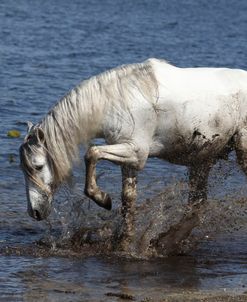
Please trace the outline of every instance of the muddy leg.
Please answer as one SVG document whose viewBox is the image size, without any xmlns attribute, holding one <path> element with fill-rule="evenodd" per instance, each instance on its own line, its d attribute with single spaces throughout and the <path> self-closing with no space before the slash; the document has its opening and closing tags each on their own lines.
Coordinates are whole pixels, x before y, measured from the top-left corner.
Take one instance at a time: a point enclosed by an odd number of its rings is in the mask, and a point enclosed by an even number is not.
<svg viewBox="0 0 247 302">
<path fill-rule="evenodd" d="M 137 193 L 136 190 L 137 178 L 137 174 L 136 170 L 127 166 L 122 166 L 122 204 L 123 226 L 123 232 L 121 237 L 120 248 L 125 251 L 128 250 L 129 245 L 134 236 L 135 232 L 135 209 Z"/>
<path fill-rule="evenodd" d="M 97 146 L 93 146 L 89 148 L 85 156 L 86 174 L 86 178 L 85 187 L 84 191 L 86 195 L 96 202 L 99 206 L 103 207 L 109 210 L 111 209 L 111 200 L 108 194 L 100 190 L 101 189 L 97 186 L 96 177 L 96 165 L 99 160 L 107 160 L 120 165 L 124 165 L 134 168 L 132 169 L 140 170 L 144 165 L 146 161 L 148 155 L 148 151 L 142 147 L 138 147 L 137 145 L 133 143 L 126 143 L 113 145 Z"/>
<path fill-rule="evenodd" d="M 239 132 L 239 133 L 235 135 L 235 144 L 237 159 L 237 161 L 240 166 L 245 174 L 247 175 L 247 129 L 244 129 Z"/>
<path fill-rule="evenodd" d="M 86 176 L 84 193 L 90 198 L 96 202 L 99 206 L 104 208 L 108 210 L 111 210 L 112 206 L 112 204 L 110 196 L 106 193 L 100 190 L 98 186 L 97 187 L 96 176 L 96 166 L 98 159 L 98 154 L 92 154 L 89 149 L 85 157 Z"/>
<path fill-rule="evenodd" d="M 168 231 L 160 234 L 157 239 L 151 241 L 151 245 L 155 248 L 158 253 L 169 255 L 169 254 L 178 253 L 180 249 L 181 244 L 184 240 L 188 238 L 194 228 L 199 224 L 200 220 L 199 215 L 202 209 L 207 197 L 207 184 L 208 176 L 211 166 L 210 164 L 204 164 L 199 166 L 192 166 L 189 171 L 189 202 L 188 207 L 184 214 L 179 222 L 172 226 L 170 228 Z"/>
<path fill-rule="evenodd" d="M 207 201 L 207 194 L 208 178 L 210 170 L 213 164 L 211 162 L 207 162 L 199 165 L 191 166 L 189 169 L 189 193 L 188 206 L 183 218 L 180 223 L 184 230 L 180 234 L 181 237 L 188 236 L 193 229 L 195 227 L 199 224 L 200 220 L 199 214 L 202 211 L 206 201 Z"/>
<path fill-rule="evenodd" d="M 212 165 L 209 163 L 205 163 L 207 164 L 201 164 L 197 166 L 191 166 L 189 169 L 189 196 L 188 203 L 190 207 L 199 207 L 201 203 L 202 205 L 207 199 L 207 193 L 208 177 L 210 169 Z"/>
</svg>

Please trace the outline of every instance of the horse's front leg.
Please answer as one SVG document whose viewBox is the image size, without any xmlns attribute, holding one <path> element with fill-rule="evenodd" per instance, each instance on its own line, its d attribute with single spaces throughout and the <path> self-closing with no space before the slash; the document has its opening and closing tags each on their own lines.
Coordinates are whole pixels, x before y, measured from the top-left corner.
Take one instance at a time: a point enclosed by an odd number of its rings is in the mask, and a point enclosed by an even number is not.
<svg viewBox="0 0 247 302">
<path fill-rule="evenodd" d="M 91 199 L 96 202 L 99 206 L 104 208 L 108 210 L 111 210 L 112 206 L 112 204 L 110 196 L 106 193 L 100 190 L 98 186 L 97 187 L 96 176 L 96 166 L 97 162 L 100 158 L 100 154 L 98 150 L 93 147 L 90 147 L 85 156 L 86 177 L 85 184 L 84 193 Z"/>
<path fill-rule="evenodd" d="M 121 247 L 123 250 L 127 250 L 130 243 L 135 233 L 135 210 L 137 193 L 136 189 L 137 181 L 137 171 L 129 166 L 123 165 L 122 168 L 122 213 L 124 221 L 123 222 L 123 231 L 121 241 Z"/>
<path fill-rule="evenodd" d="M 100 190 L 101 189 L 97 186 L 96 177 L 96 165 L 98 161 L 103 159 L 108 160 L 116 164 L 122 165 L 126 165 L 135 169 L 139 170 L 144 166 L 148 153 L 134 144 L 126 143 L 121 144 L 100 146 L 93 146 L 89 148 L 85 156 L 86 174 L 85 190 L 84 191 L 87 196 L 93 200 L 100 206 L 105 208 L 109 210 L 111 209 L 111 200 L 108 194 Z"/>
<path fill-rule="evenodd" d="M 111 208 L 111 200 L 108 194 L 100 190 L 96 182 L 96 165 L 99 160 L 103 159 L 108 160 L 114 163 L 122 166 L 122 213 L 124 222 L 123 225 L 123 230 L 121 236 L 121 249 L 125 250 L 128 249 L 129 244 L 134 234 L 135 203 L 136 199 L 136 180 L 137 170 L 140 170 L 144 165 L 148 156 L 147 149 L 141 148 L 134 144 L 124 143 L 123 144 L 100 146 L 94 146 L 90 148 L 85 155 L 86 173 L 85 194 L 93 200 L 100 206 L 110 210 Z"/>
</svg>

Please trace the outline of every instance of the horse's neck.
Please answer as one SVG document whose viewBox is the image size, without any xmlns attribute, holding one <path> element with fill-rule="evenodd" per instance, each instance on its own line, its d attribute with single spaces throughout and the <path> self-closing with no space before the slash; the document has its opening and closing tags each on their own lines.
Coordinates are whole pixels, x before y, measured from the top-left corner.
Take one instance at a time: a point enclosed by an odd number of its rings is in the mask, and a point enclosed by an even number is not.
<svg viewBox="0 0 247 302">
<path fill-rule="evenodd" d="M 96 137 L 101 136 L 103 119 L 104 119 L 104 113 L 109 104 L 101 95 L 99 89 L 92 87 L 89 90 L 85 84 L 85 88 L 82 85 L 82 91 L 85 89 L 85 92 L 81 93 L 77 101 L 78 119 L 78 124 L 81 129 L 81 136 L 82 142 L 87 142 Z"/>
</svg>

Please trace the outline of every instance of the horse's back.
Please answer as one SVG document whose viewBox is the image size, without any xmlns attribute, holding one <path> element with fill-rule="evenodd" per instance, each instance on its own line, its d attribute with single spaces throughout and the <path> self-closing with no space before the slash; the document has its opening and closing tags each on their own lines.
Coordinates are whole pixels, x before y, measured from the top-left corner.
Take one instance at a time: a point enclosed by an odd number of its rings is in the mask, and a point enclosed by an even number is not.
<svg viewBox="0 0 247 302">
<path fill-rule="evenodd" d="M 200 100 L 200 98 L 205 98 L 205 94 L 214 96 L 235 93 L 240 90 L 247 90 L 247 72 L 241 69 L 219 68 L 198 67 L 194 68 L 180 68 L 169 64 L 165 61 L 155 59 L 151 59 L 150 63 L 153 67 L 154 73 L 159 86 L 159 91 L 161 95 L 172 94 L 177 97 L 182 96 L 181 102 L 186 97 L 194 97 Z"/>
</svg>

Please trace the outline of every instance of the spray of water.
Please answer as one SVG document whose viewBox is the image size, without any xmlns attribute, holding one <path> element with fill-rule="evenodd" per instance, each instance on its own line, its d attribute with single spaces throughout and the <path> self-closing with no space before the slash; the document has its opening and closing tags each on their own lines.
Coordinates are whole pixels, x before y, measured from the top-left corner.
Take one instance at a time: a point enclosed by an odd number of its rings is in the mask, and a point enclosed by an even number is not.
<svg viewBox="0 0 247 302">
<path fill-rule="evenodd" d="M 71 249 L 78 252 L 89 251 L 93 253 L 113 253 L 120 254 L 118 248 L 122 230 L 122 218 L 120 209 L 116 208 L 112 212 L 108 212 L 100 210 L 96 207 L 86 198 L 82 198 L 82 194 L 78 192 L 71 195 L 67 190 L 63 189 L 63 199 L 56 203 L 52 217 L 48 222 L 48 230 L 46 235 L 42 242 L 48 246 L 54 251 L 62 248 Z M 198 223 L 198 219 L 187 213 L 185 216 L 186 206 L 183 190 L 183 184 L 181 183 L 169 187 L 154 198 L 146 200 L 137 206 L 135 224 L 136 230 L 135 235 L 128 248 L 127 256 L 142 257 L 165 256 L 174 252 L 178 252 L 182 245 L 188 238 L 192 230 Z"/>
<path fill-rule="evenodd" d="M 215 199 L 210 196 L 217 195 L 218 186 L 224 186 L 226 180 L 232 177 L 232 163 L 225 166 L 225 162 L 219 164 L 211 174 L 209 186 L 209 201 L 200 207 L 192 209 L 187 207 L 188 188 L 187 181 L 175 181 L 158 194 L 147 199 L 138 202 L 135 215 L 135 235 L 124 255 L 141 258 L 162 257 L 172 254 L 190 253 L 202 239 L 209 238 L 220 232 L 233 232 L 246 226 L 246 215 L 247 211 L 246 192 L 240 192 L 238 188 L 227 193 L 221 194 Z M 98 208 L 95 204 L 85 197 L 81 189 L 75 186 L 64 186 L 58 195 L 52 216 L 48 223 L 48 231 L 42 242 L 54 252 L 64 250 L 81 254 L 99 254 L 97 253 L 123 255 L 119 249 L 119 241 L 121 237 L 123 223 L 120 208 L 120 203 L 110 212 Z"/>
</svg>

